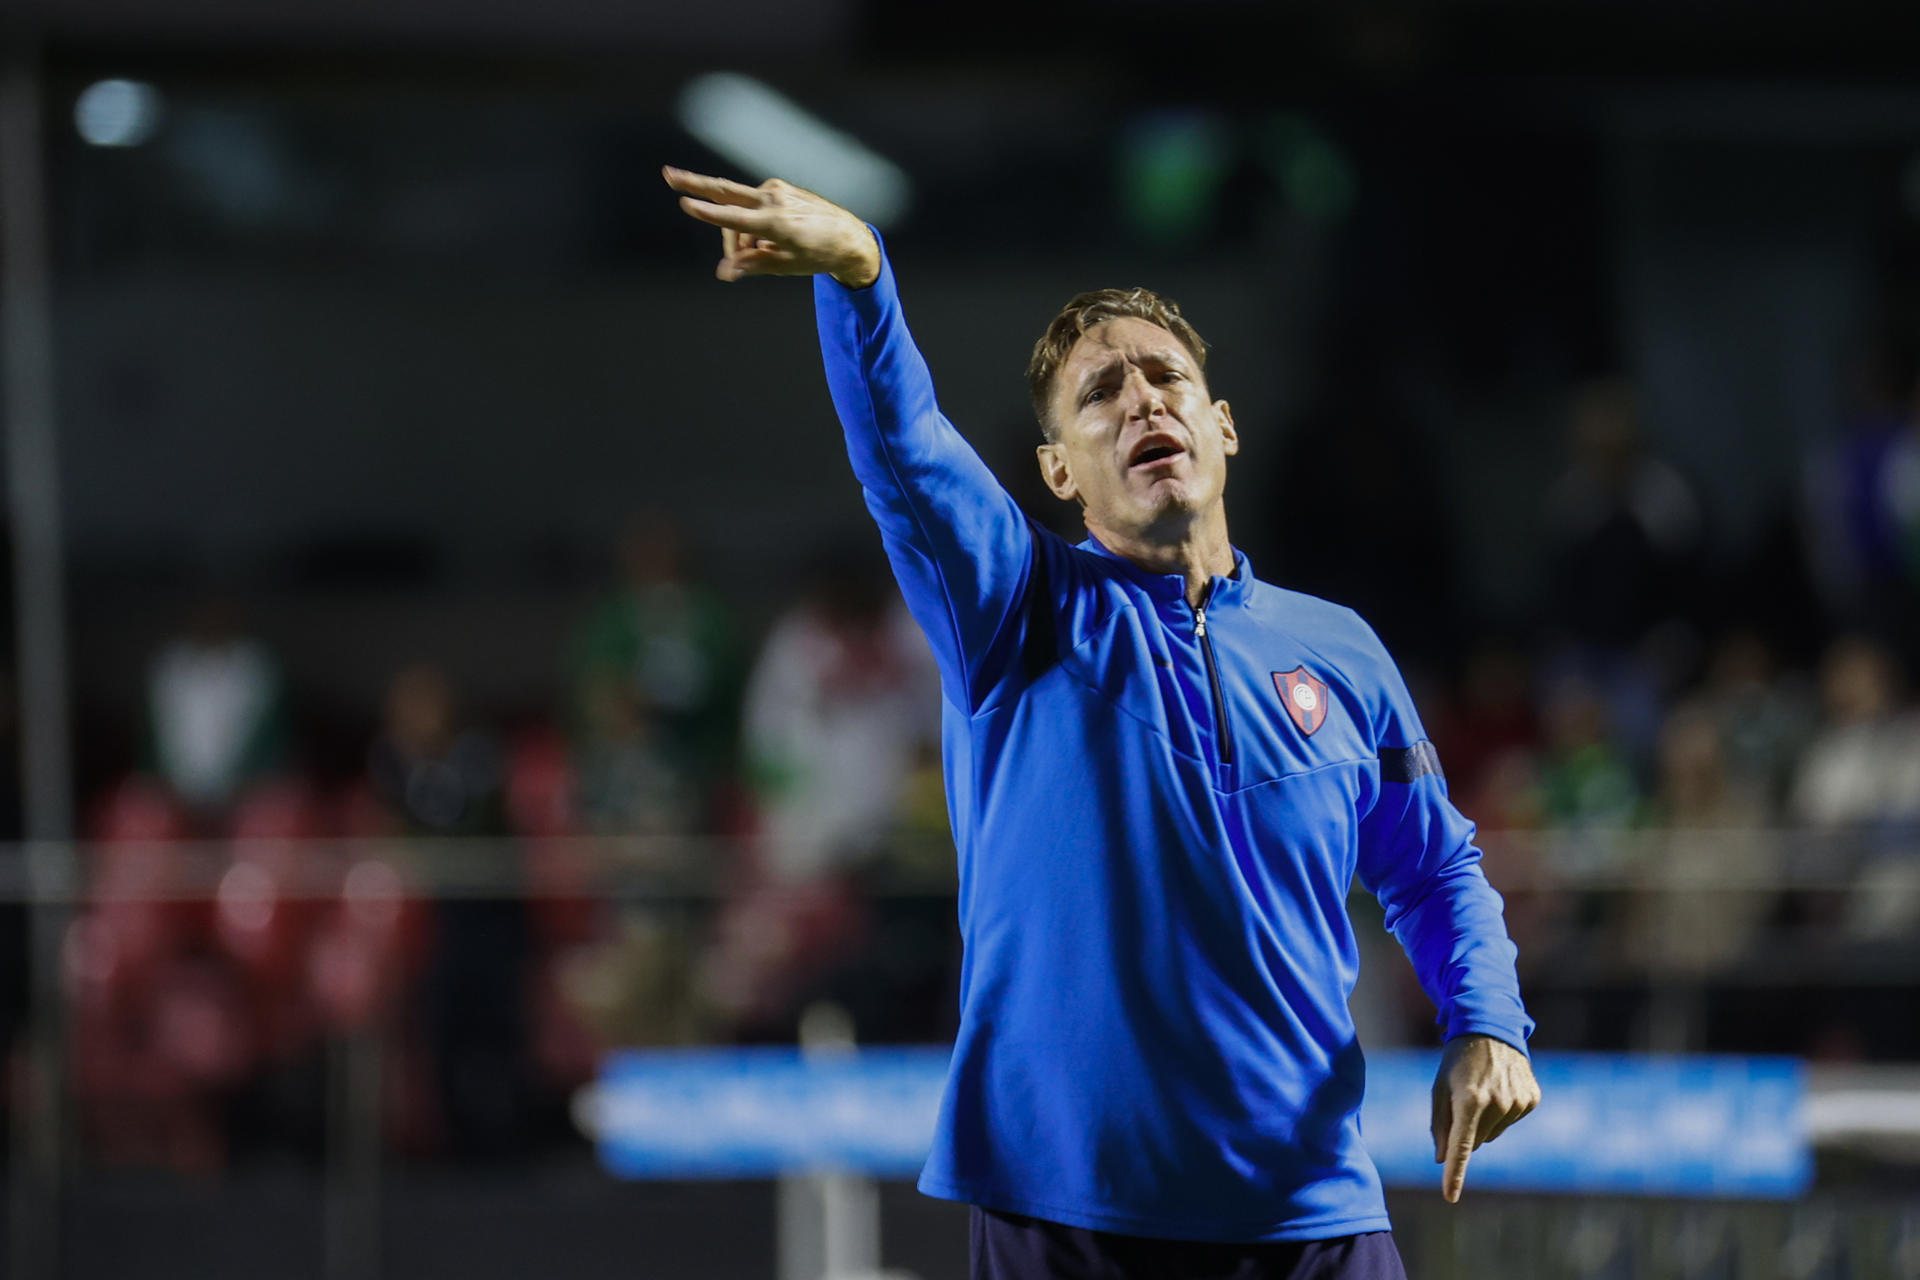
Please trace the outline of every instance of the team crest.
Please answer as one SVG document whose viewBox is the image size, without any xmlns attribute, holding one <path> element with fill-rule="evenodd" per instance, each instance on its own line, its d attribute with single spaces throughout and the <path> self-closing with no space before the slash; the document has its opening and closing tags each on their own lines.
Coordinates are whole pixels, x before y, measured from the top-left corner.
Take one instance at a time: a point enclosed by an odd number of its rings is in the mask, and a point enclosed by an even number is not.
<svg viewBox="0 0 1920 1280">
<path fill-rule="evenodd" d="M 1311 736 L 1324 723 L 1328 709 L 1328 687 L 1325 682 L 1307 672 L 1303 666 L 1288 672 L 1273 672 L 1273 680 L 1287 710 L 1303 735 Z"/>
</svg>

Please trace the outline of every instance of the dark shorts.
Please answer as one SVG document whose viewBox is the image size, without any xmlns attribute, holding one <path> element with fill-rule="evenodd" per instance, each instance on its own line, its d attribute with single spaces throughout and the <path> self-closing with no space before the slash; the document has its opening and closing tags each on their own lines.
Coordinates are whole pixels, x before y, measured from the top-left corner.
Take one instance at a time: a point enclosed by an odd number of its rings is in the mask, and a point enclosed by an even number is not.
<svg viewBox="0 0 1920 1280">
<path fill-rule="evenodd" d="M 1378 1232 L 1312 1241 L 1280 1243 L 1215 1243 L 1144 1238 L 1068 1226 L 974 1207 L 971 1222 L 971 1280 L 1407 1280 L 1391 1232 Z"/>
</svg>

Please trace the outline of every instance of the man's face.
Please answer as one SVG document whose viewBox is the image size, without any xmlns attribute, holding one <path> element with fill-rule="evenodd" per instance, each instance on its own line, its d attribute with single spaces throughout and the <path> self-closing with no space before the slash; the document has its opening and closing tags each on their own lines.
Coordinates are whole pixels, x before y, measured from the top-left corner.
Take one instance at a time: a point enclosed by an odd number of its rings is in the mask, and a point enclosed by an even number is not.
<svg viewBox="0 0 1920 1280">
<path fill-rule="evenodd" d="M 1227 402 L 1210 400 L 1202 373 L 1187 348 L 1170 332 L 1141 318 L 1121 317 L 1090 328 L 1075 344 L 1054 379 L 1051 404 L 1056 440 L 1039 447 L 1039 463 L 1049 486 L 1058 497 L 1083 501 L 1088 527 L 1133 536 L 1178 535 L 1199 514 L 1222 499 L 1227 457 L 1237 453 L 1238 442 Z"/>
</svg>

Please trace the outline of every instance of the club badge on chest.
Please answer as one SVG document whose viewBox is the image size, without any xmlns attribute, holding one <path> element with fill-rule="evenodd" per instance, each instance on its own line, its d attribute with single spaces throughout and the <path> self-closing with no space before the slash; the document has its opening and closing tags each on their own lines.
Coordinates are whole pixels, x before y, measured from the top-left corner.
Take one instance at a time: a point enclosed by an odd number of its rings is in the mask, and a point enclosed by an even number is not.
<svg viewBox="0 0 1920 1280">
<path fill-rule="evenodd" d="M 1319 729 L 1325 720 L 1328 708 L 1328 685 L 1302 667 L 1286 672 L 1271 673 L 1280 697 L 1288 712 L 1303 735 L 1310 736 Z"/>
</svg>

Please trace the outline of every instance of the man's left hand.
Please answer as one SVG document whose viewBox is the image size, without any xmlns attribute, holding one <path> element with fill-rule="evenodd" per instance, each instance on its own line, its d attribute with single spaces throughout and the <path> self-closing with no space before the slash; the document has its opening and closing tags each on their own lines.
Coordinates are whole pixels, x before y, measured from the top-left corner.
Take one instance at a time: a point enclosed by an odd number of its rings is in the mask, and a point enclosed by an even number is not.
<svg viewBox="0 0 1920 1280">
<path fill-rule="evenodd" d="M 1534 1110 L 1540 1099 L 1540 1091 L 1527 1056 L 1499 1039 L 1479 1034 L 1466 1034 L 1447 1041 L 1432 1093 L 1432 1125 L 1436 1163 L 1444 1163 L 1442 1192 L 1449 1202 L 1457 1202 L 1462 1191 L 1469 1156 L 1478 1146 L 1494 1140 L 1505 1129 Z"/>
</svg>

